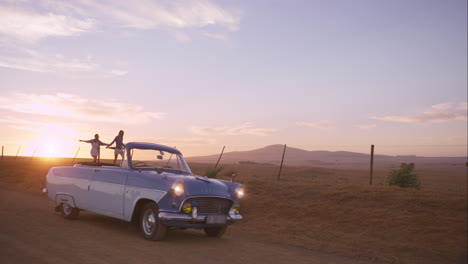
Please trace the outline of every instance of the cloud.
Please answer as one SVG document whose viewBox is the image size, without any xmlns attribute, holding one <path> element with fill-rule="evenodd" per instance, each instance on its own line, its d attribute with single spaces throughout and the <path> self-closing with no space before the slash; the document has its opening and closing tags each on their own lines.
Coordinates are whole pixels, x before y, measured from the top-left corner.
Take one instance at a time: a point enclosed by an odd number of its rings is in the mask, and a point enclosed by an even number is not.
<svg viewBox="0 0 468 264">
<path fill-rule="evenodd" d="M 118 0 L 80 0 L 72 2 L 42 0 L 40 1 L 24 0 L 26 1 L 4 1 L 0 3 L 0 34 L 18 40 L 29 42 L 34 42 L 47 37 L 53 37 L 76 36 L 82 33 L 112 27 L 128 28 L 142 30 L 161 29 L 165 30 L 196 29 L 208 27 L 213 30 L 220 30 L 233 32 L 238 30 L 241 17 L 241 10 L 231 8 L 224 8 L 208 0 L 193 0 L 183 1 L 179 0 L 165 1 L 135 0 L 136 1 Z"/>
<path fill-rule="evenodd" d="M 30 42 L 34 42 L 47 37 L 61 37 L 78 35 L 82 33 L 94 30 L 95 24 L 94 20 L 90 18 L 86 18 L 82 19 L 64 15 L 57 14 L 50 12 L 42 14 L 17 8 L 13 8 L 2 6 L 0 6 L 0 39 L 10 38 L 21 41 Z"/>
<path fill-rule="evenodd" d="M 16 131 L 20 130 L 30 132 L 36 137 L 40 136 L 43 137 L 56 138 L 68 140 L 76 140 L 79 136 L 79 131 L 83 130 L 83 124 L 81 124 L 70 122 L 61 122 L 59 123 L 48 120 L 47 122 L 43 122 L 35 120 L 30 120 L 9 116 L 0 118 L 0 123 L 4 123 L 9 127 L 15 129 Z"/>
<path fill-rule="evenodd" d="M 137 1 L 117 0 L 80 0 L 71 2 L 42 0 L 24 0 L 22 1 L 0 1 L 0 67 L 44 73 L 91 73 L 101 76 L 121 76 L 127 74 L 126 70 L 118 69 L 105 70 L 96 63 L 90 60 L 71 58 L 57 54 L 45 53 L 31 48 L 35 43 L 47 38 L 56 37 L 68 37 L 79 36 L 87 32 L 98 32 L 113 28 L 120 28 L 126 30 L 127 34 L 135 33 L 127 31 L 132 29 L 141 30 L 163 30 L 180 42 L 190 42 L 194 33 L 217 39 L 224 39 L 227 32 L 233 32 L 239 29 L 241 14 L 240 10 L 224 8 L 219 5 L 207 0 L 171 1 L 157 1 L 141 0 Z M 210 33 L 203 33 L 205 29 L 209 29 Z"/>
<path fill-rule="evenodd" d="M 361 125 L 358 125 L 357 127 L 362 130 L 369 130 L 374 128 L 378 125 L 374 124 L 365 124 Z"/>
<path fill-rule="evenodd" d="M 183 138 L 175 138 L 160 137 L 156 138 L 139 138 L 134 141 L 143 142 L 153 142 L 155 143 L 162 144 L 170 146 L 184 146 L 191 145 L 189 146 L 196 145 L 208 145 L 212 144 L 216 141 L 215 140 L 211 138 L 202 138 L 198 137 L 190 138 L 185 137 Z"/>
<path fill-rule="evenodd" d="M 218 26 L 234 32 L 239 29 L 240 15 L 238 11 L 225 9 L 207 0 L 177 1 L 150 1 L 146 0 L 132 1 L 120 0 L 108 1 L 104 0 L 98 1 L 92 1 L 82 0 L 81 4 L 101 16 L 106 18 L 122 27 L 140 29 L 168 29 L 199 28 L 207 26 Z"/>
<path fill-rule="evenodd" d="M 111 70 L 111 74 L 115 75 L 116 76 L 122 76 L 127 74 L 129 72 L 125 70 Z"/>
<path fill-rule="evenodd" d="M 0 54 L 0 67 L 3 67 L 36 72 L 65 72 L 72 73 L 89 72 L 95 70 L 99 67 L 96 63 L 95 64 L 90 56 L 85 59 L 67 58 L 59 54 L 54 55 L 44 54 L 34 50 L 28 49 L 17 49 L 8 54 Z"/>
<path fill-rule="evenodd" d="M 126 70 L 112 69 L 114 70 L 107 70 L 95 62 L 90 55 L 83 59 L 66 57 L 60 54 L 49 54 L 30 49 L 18 48 L 11 48 L 8 53 L 0 53 L 0 67 L 8 68 L 27 71 L 45 73 L 72 74 L 77 77 L 77 74 L 81 74 L 103 76 L 122 76 L 128 73 Z"/>
<path fill-rule="evenodd" d="M 217 33 L 203 32 L 202 35 L 209 38 L 220 40 L 226 40 L 227 36 L 224 34 Z"/>
<path fill-rule="evenodd" d="M 296 122 L 296 126 L 297 125 L 301 127 L 313 128 L 325 130 L 332 129 L 336 126 L 334 124 L 328 121 L 322 121 L 320 122 L 313 123 L 307 122 Z"/>
<path fill-rule="evenodd" d="M 386 121 L 394 122 L 409 123 L 437 123 L 446 122 L 452 120 L 467 120 L 467 101 L 466 102 L 456 104 L 452 103 L 446 103 L 434 105 L 428 110 L 421 112 L 423 113 L 412 115 L 394 115 L 377 117 L 371 117 L 371 119 Z"/>
<path fill-rule="evenodd" d="M 197 134 L 205 136 L 234 136 L 243 135 L 264 136 L 268 136 L 276 132 L 278 130 L 275 128 L 255 128 L 249 123 L 245 123 L 241 125 L 236 127 L 202 127 L 196 126 L 192 127 L 192 131 Z"/>
<path fill-rule="evenodd" d="M 82 121 L 88 121 L 118 123 L 131 124 L 144 123 L 148 123 L 156 119 L 163 119 L 166 113 L 144 111 L 142 107 L 138 105 L 125 103 L 109 100 L 87 99 L 76 95 L 59 93 L 54 95 L 17 94 L 10 96 L 0 96 L 0 109 L 3 109 L 19 113 L 57 117 L 60 117 Z"/>
</svg>

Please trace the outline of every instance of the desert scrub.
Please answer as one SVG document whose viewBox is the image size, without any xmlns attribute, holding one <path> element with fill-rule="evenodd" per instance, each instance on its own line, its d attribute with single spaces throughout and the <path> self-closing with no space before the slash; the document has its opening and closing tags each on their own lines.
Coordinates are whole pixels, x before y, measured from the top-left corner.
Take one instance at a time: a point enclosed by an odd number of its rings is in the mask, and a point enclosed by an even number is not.
<svg viewBox="0 0 468 264">
<path fill-rule="evenodd" d="M 206 169 L 204 175 L 208 177 L 209 178 L 216 178 L 219 173 L 224 168 L 222 167 L 210 167 Z"/>
<path fill-rule="evenodd" d="M 388 175 L 387 181 L 389 185 L 399 186 L 400 187 L 407 187 L 419 189 L 421 188 L 419 179 L 417 175 L 413 173 L 414 167 L 415 167 L 414 163 L 408 163 L 410 164 L 402 163 L 399 169 L 395 169 L 390 171 Z"/>
</svg>

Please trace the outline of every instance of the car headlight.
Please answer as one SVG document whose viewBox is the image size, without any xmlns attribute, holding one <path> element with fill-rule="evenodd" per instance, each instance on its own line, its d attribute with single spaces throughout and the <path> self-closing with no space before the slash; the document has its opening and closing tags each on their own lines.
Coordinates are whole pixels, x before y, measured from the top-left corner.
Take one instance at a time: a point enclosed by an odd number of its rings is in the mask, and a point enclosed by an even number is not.
<svg viewBox="0 0 468 264">
<path fill-rule="evenodd" d="M 244 189 L 241 185 L 241 187 L 239 187 L 235 190 L 237 199 L 242 199 L 244 197 L 245 193 Z"/>
<path fill-rule="evenodd" d="M 184 185 L 182 181 L 180 181 L 175 183 L 174 183 L 172 187 L 173 192 L 176 196 L 180 196 L 184 194 Z"/>
</svg>

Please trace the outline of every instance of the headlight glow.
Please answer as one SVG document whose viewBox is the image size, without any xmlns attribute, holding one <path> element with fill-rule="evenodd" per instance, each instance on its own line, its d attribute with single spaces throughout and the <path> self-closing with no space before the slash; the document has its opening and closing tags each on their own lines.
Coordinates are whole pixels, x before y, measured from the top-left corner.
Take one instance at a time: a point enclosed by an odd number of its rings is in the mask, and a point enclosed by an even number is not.
<svg viewBox="0 0 468 264">
<path fill-rule="evenodd" d="M 238 187 L 235 192 L 236 192 L 236 196 L 238 199 L 242 199 L 244 197 L 245 193 L 244 189 L 241 185 L 241 187 Z"/>
<path fill-rule="evenodd" d="M 184 194 L 184 186 L 182 181 L 178 181 L 180 182 L 177 182 L 172 186 L 173 192 L 176 196 L 180 196 Z"/>
</svg>

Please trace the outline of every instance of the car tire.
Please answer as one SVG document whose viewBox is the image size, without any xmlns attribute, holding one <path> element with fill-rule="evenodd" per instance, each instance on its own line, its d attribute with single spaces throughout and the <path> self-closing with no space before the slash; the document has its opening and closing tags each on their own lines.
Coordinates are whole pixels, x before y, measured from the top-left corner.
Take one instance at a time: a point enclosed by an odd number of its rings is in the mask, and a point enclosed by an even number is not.
<svg viewBox="0 0 468 264">
<path fill-rule="evenodd" d="M 204 231 L 208 237 L 214 237 L 218 238 L 222 237 L 227 229 L 227 226 L 223 226 L 219 227 L 212 227 L 204 228 Z"/>
<path fill-rule="evenodd" d="M 156 241 L 163 240 L 167 232 L 167 227 L 161 223 L 159 217 L 158 219 L 159 210 L 156 204 L 151 202 L 144 205 L 140 212 L 140 229 L 145 239 L 150 240 Z"/>
<path fill-rule="evenodd" d="M 61 203 L 60 206 L 60 211 L 62 216 L 66 219 L 72 220 L 77 218 L 79 214 L 79 209 L 74 207 L 73 207 L 67 203 Z"/>
</svg>

